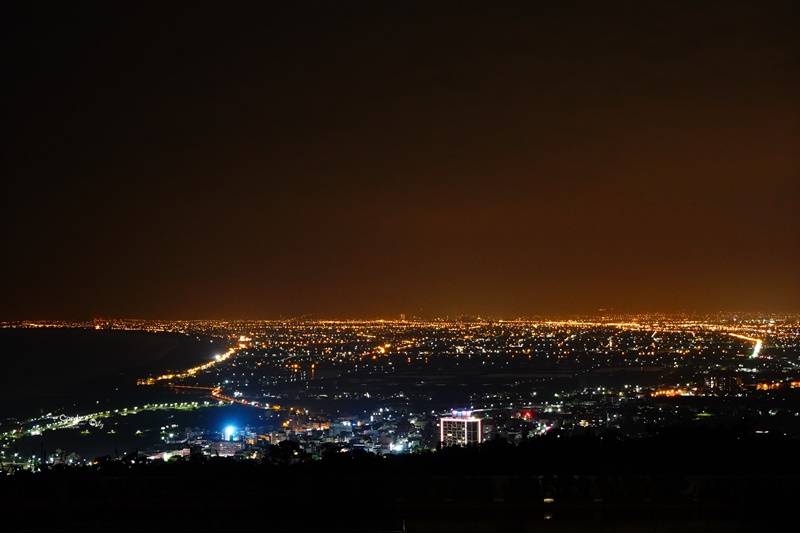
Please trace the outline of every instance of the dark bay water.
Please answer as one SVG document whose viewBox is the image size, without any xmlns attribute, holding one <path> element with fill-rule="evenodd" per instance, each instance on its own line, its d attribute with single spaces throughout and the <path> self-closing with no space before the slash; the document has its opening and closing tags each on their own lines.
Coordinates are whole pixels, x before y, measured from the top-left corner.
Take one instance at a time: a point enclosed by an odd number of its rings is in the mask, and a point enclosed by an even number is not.
<svg viewBox="0 0 800 533">
<path fill-rule="evenodd" d="M 2 328 L 0 332 L 0 370 L 3 376 L 3 393 L 0 397 L 0 430 L 7 431 L 27 419 L 49 413 L 69 417 L 89 413 L 136 407 L 151 403 L 162 403 L 204 401 L 203 395 L 180 395 L 162 386 L 138 386 L 137 379 L 185 369 L 205 363 L 227 350 L 219 339 L 198 338 L 177 333 L 59 328 Z M 103 427 L 99 428 L 83 423 L 79 428 L 46 431 L 41 435 L 16 439 L 7 453 L 18 452 L 24 456 L 54 453 L 57 448 L 78 454 L 85 458 L 142 450 L 160 442 L 159 427 L 176 423 L 181 430 L 199 425 L 218 426 L 252 422 L 244 419 L 257 413 L 250 409 L 238 414 L 237 409 L 211 407 L 205 409 L 144 411 L 134 415 L 102 418 Z"/>
<path fill-rule="evenodd" d="M 27 417 L 42 412 L 62 411 L 95 405 L 107 409 L 115 406 L 126 407 L 130 401 L 145 400 L 155 401 L 164 392 L 136 386 L 136 379 L 187 368 L 207 362 L 226 349 L 216 340 L 197 338 L 178 333 L 67 328 L 2 328 L 0 332 L 0 370 L 3 376 L 3 393 L 0 397 L 0 417 Z"/>
</svg>

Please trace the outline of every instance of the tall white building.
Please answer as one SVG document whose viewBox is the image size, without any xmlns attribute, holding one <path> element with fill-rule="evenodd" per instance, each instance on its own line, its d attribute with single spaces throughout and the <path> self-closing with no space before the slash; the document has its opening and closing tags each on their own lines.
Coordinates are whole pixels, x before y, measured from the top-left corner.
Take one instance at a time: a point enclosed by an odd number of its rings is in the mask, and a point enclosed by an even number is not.
<svg viewBox="0 0 800 533">
<path fill-rule="evenodd" d="M 482 433 L 481 420 L 472 416 L 471 411 L 453 411 L 450 417 L 444 417 L 440 419 L 440 441 L 443 446 L 464 446 L 472 444 L 479 444 L 482 440 Z"/>
</svg>

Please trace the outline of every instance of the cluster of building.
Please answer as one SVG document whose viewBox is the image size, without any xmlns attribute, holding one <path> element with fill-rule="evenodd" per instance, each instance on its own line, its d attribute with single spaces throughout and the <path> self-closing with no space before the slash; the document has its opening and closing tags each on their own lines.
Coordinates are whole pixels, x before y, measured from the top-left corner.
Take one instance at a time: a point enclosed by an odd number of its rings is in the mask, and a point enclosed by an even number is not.
<svg viewBox="0 0 800 533">
<path fill-rule="evenodd" d="M 166 429 L 160 445 L 145 452 L 150 459 L 171 459 L 196 455 L 264 459 L 284 441 L 311 458 L 332 450 L 362 450 L 377 454 L 406 453 L 446 446 L 464 446 L 500 438 L 516 442 L 555 430 L 572 433 L 611 431 L 636 438 L 664 425 L 730 424 L 747 420 L 756 431 L 800 434 L 800 405 L 792 399 L 800 389 L 800 317 L 726 315 L 715 317 L 649 315 L 604 317 L 600 319 L 498 321 L 474 318 L 460 320 L 328 321 L 94 321 L 86 327 L 174 332 L 213 340 L 221 352 L 198 366 L 139 378 L 140 387 L 205 397 L 205 404 L 240 404 L 258 411 L 257 422 L 243 427 Z M 117 410 L 104 412 L 110 423 Z"/>
</svg>

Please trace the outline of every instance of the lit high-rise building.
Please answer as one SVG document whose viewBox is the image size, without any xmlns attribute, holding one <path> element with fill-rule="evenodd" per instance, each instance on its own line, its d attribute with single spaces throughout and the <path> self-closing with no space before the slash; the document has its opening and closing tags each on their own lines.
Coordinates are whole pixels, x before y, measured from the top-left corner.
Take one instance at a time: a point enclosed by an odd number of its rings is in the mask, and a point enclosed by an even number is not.
<svg viewBox="0 0 800 533">
<path fill-rule="evenodd" d="M 482 433 L 481 420 L 473 417 L 471 411 L 453 411 L 451 417 L 444 417 L 440 419 L 440 440 L 443 446 L 463 446 L 480 443 L 482 439 Z"/>
</svg>

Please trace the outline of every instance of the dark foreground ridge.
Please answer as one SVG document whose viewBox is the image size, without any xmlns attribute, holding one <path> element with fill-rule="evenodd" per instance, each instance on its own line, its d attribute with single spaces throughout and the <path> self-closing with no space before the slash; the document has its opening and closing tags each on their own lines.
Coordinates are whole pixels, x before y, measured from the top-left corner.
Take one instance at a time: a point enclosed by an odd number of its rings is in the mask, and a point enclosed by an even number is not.
<svg viewBox="0 0 800 533">
<path fill-rule="evenodd" d="M 36 473 L 23 471 L 0 477 L 4 530 L 14 532 L 121 532 L 136 531 L 193 532 L 306 532 L 563 531 L 744 531 L 769 529 L 792 519 L 800 473 L 800 441 L 792 438 L 716 429 L 667 429 L 650 438 L 630 440 L 612 432 L 568 437 L 553 433 L 514 445 L 499 439 L 468 448 L 448 448 L 417 454 L 379 456 L 361 451 L 344 452 L 333 445 L 318 459 L 309 458 L 290 445 L 274 445 L 269 458 L 260 462 L 198 455 L 175 462 L 150 462 L 135 454 L 115 460 L 99 458 L 92 467 L 55 467 Z"/>
</svg>

